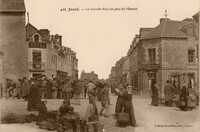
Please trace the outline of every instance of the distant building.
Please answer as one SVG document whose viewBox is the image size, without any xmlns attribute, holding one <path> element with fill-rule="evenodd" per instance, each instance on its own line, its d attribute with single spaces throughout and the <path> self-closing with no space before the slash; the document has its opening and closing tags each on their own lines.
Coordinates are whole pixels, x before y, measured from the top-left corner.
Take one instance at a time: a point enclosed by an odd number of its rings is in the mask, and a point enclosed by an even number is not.
<svg viewBox="0 0 200 132">
<path fill-rule="evenodd" d="M 46 74 L 48 76 L 52 78 L 56 77 L 59 78 L 64 78 L 69 77 L 73 80 L 79 79 L 78 78 L 78 60 L 76 57 L 76 53 L 69 48 L 64 46 L 62 46 L 62 36 L 58 35 L 59 34 L 54 35 L 50 35 L 50 33 L 48 29 L 41 29 L 39 30 L 29 23 L 28 23 L 26 27 L 27 33 L 27 39 L 29 47 L 29 76 L 30 78 L 42 75 L 42 74 Z"/>
<path fill-rule="evenodd" d="M 109 75 L 109 79 L 106 81 L 110 84 L 117 82 L 116 81 L 116 72 L 115 67 L 112 67 L 111 69 L 111 73 Z"/>
<path fill-rule="evenodd" d="M 1 77 L 4 83 L 6 78 L 12 79 L 13 81 L 17 81 L 17 79 L 25 77 L 28 77 L 28 46 L 26 42 L 25 20 L 25 14 L 26 10 L 25 9 L 24 0 L 0 0 L 0 50 L 3 54 L 0 55 L 1 61 L 3 63 L 0 69 L 3 76 Z"/>
<path fill-rule="evenodd" d="M 86 80 L 95 82 L 98 81 L 98 75 L 93 72 L 95 71 L 91 71 L 91 73 L 87 73 L 83 70 L 80 77 L 81 80 Z"/>
<path fill-rule="evenodd" d="M 119 60 L 116 62 L 115 67 L 115 82 L 119 84 L 121 83 L 126 84 L 128 84 L 129 70 L 129 60 L 127 56 L 126 56 L 124 57 L 123 57 Z"/>
</svg>

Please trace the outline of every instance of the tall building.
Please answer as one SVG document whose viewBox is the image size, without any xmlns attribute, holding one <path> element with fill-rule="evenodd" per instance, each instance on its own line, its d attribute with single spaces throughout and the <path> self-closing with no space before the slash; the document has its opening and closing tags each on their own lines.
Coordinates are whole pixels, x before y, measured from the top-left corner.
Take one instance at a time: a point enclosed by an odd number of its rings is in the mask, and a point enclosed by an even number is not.
<svg viewBox="0 0 200 132">
<path fill-rule="evenodd" d="M 69 48 L 62 45 L 62 36 L 61 36 L 57 34 L 55 35 L 51 35 L 49 30 L 47 29 L 41 29 L 39 30 L 35 27 L 29 23 L 28 23 L 26 27 L 27 35 L 27 39 L 29 47 L 29 78 L 35 77 L 44 74 L 49 77 L 52 78 L 56 77 L 59 78 L 64 78 L 69 77 L 73 79 L 78 79 L 78 60 L 76 57 L 76 53 L 72 50 Z"/>
<path fill-rule="evenodd" d="M 0 0 L 0 48 L 0 52 L 4 54 L 2 55 L 3 54 L 0 55 L 1 61 L 1 70 L 3 77 L 1 77 L 3 81 L 3 85 L 4 83 L 6 78 L 13 79 L 11 80 L 17 81 L 17 79 L 25 77 L 28 77 L 28 46 L 26 42 L 25 18 L 25 14 L 26 10 L 25 9 L 24 0 Z"/>
</svg>

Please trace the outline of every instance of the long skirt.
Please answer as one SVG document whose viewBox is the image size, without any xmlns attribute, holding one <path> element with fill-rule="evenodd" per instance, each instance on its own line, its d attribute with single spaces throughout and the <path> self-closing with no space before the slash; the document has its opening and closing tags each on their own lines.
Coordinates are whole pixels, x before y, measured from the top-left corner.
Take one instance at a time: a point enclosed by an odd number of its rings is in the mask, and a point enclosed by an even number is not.
<svg viewBox="0 0 200 132">
<path fill-rule="evenodd" d="M 115 109 L 115 114 L 122 112 L 124 105 L 124 99 L 120 96 L 118 96 Z"/>
<path fill-rule="evenodd" d="M 151 105 L 154 106 L 158 106 L 159 104 L 159 100 L 158 96 L 152 96 L 152 97 Z"/>
<path fill-rule="evenodd" d="M 136 121 L 134 111 L 134 109 L 131 101 L 125 101 L 124 110 L 125 113 L 129 114 L 129 118 L 130 116 L 129 120 L 129 124 L 133 126 L 136 126 Z"/>
</svg>

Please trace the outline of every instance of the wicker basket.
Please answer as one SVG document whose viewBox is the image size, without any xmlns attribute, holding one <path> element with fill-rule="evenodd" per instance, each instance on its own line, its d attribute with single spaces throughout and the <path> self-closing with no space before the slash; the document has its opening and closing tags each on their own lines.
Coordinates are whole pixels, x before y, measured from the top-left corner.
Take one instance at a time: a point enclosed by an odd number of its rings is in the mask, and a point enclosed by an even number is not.
<svg viewBox="0 0 200 132">
<path fill-rule="evenodd" d="M 118 113 L 117 117 L 117 121 L 120 123 L 128 123 L 129 121 L 129 114 L 122 112 L 123 113 Z"/>
</svg>

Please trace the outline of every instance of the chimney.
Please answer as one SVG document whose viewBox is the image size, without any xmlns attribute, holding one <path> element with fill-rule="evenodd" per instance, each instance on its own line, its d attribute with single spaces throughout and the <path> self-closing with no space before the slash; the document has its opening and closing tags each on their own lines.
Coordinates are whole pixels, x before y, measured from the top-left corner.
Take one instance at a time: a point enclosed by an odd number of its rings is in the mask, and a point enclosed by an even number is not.
<svg viewBox="0 0 200 132">
<path fill-rule="evenodd" d="M 160 18 L 160 23 L 164 22 L 162 21 L 171 20 L 168 18 Z"/>
</svg>

